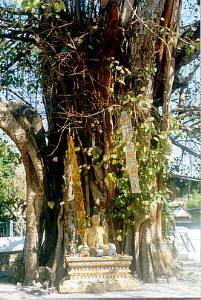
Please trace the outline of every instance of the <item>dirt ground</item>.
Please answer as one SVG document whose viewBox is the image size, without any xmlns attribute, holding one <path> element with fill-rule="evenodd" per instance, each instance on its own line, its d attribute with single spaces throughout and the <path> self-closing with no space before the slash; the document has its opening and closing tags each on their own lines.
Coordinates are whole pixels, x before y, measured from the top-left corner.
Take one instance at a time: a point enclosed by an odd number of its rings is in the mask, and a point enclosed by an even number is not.
<svg viewBox="0 0 201 300">
<path fill-rule="evenodd" d="M 201 295 L 200 284 L 201 274 L 200 263 L 194 260 L 190 259 L 185 259 L 181 261 L 181 265 L 182 269 L 178 275 L 178 278 L 172 278 L 169 283 L 165 283 L 162 279 L 161 282 L 156 284 L 142 284 L 141 288 L 137 291 L 117 292 L 113 292 L 101 294 L 60 294 L 46 290 L 35 287 L 24 287 L 19 284 L 15 285 L 8 282 L 8 277 L 1 277 L 0 288 L 0 300 L 9 299 L 15 300 L 22 299 L 75 299 L 82 298 L 86 299 L 105 298 L 103 299 L 109 298 L 113 299 L 124 298 L 133 298 L 137 299 L 144 298 L 148 299 L 153 298 L 178 298 L 182 299 L 187 298 L 200 299 Z"/>
</svg>

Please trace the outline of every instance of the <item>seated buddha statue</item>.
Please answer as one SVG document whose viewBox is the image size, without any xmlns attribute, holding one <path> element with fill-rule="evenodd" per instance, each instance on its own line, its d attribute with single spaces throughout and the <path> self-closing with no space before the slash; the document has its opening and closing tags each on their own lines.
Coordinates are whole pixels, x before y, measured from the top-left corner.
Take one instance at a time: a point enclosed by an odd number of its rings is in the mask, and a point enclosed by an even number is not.
<svg viewBox="0 0 201 300">
<path fill-rule="evenodd" d="M 86 244 L 89 248 L 89 252 L 91 256 L 98 256 L 100 253 L 100 256 L 109 254 L 108 253 L 109 246 L 108 243 L 108 234 L 106 230 L 100 225 L 100 215 L 96 214 L 91 217 L 91 227 L 87 228 L 85 232 L 84 238 L 83 241 L 85 246 Z"/>
</svg>

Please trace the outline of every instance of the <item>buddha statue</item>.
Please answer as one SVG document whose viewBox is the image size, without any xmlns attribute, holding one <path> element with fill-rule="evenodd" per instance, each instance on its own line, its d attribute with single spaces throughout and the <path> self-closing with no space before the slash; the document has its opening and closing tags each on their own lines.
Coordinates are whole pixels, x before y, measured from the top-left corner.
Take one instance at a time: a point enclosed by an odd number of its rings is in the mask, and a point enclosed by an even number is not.
<svg viewBox="0 0 201 300">
<path fill-rule="evenodd" d="M 108 253 L 109 248 L 108 239 L 108 234 L 106 230 L 100 225 L 100 215 L 96 214 L 91 217 L 91 227 L 87 228 L 84 236 L 83 243 L 82 247 L 79 246 L 78 250 L 81 254 L 82 249 L 87 245 L 89 249 L 89 252 L 90 256 L 100 256 L 107 255 Z"/>
</svg>

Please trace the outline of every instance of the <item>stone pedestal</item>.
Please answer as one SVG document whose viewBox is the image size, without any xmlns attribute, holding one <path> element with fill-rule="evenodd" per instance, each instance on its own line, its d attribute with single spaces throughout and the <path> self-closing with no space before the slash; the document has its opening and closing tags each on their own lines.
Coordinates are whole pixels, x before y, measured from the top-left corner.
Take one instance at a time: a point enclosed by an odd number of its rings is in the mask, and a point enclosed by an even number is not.
<svg viewBox="0 0 201 300">
<path fill-rule="evenodd" d="M 60 293 L 76 293 L 80 292 L 87 293 L 102 293 L 108 291 L 116 291 L 135 290 L 139 288 L 139 283 L 137 279 L 132 276 L 129 267 L 132 260 L 132 256 L 126 256 L 116 255 L 118 256 L 88 257 L 73 257 L 67 256 L 66 261 L 68 269 L 68 278 L 64 279 L 62 283 L 59 288 Z"/>
</svg>

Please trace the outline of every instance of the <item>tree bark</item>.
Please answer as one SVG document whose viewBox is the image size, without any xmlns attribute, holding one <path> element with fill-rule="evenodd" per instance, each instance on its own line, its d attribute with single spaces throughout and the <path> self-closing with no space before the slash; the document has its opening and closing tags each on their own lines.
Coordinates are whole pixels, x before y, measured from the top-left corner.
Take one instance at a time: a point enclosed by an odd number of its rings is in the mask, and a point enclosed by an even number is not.
<svg viewBox="0 0 201 300">
<path fill-rule="evenodd" d="M 116 170 L 109 160 L 105 165 L 100 163 L 104 158 L 110 156 L 115 145 L 114 134 L 114 128 L 118 122 L 118 113 L 116 118 L 111 114 L 110 109 L 115 102 L 115 97 L 121 96 L 131 89 L 136 97 L 143 90 L 143 97 L 148 100 L 152 99 L 154 107 L 163 106 L 163 130 L 168 123 L 168 116 L 169 102 L 174 76 L 174 65 L 175 49 L 171 39 L 175 39 L 175 46 L 179 15 L 180 1 L 154 0 L 134 2 L 125 2 L 122 17 L 116 1 L 108 1 L 104 9 L 104 30 L 100 36 L 98 32 L 92 32 L 90 38 L 78 45 L 74 39 L 56 32 L 57 22 L 53 23 L 46 19 L 43 24 L 49 32 L 47 40 L 41 33 L 41 48 L 44 57 L 48 57 L 43 63 L 44 76 L 47 80 L 44 90 L 44 99 L 50 130 L 56 132 L 49 140 L 53 147 L 54 156 L 60 159 L 61 172 L 59 176 L 63 175 L 64 166 L 62 162 L 66 149 L 66 136 L 70 133 L 74 139 L 75 146 L 81 146 L 82 150 L 99 147 L 101 153 L 98 158 L 88 156 L 84 158 L 82 153 L 78 151 L 78 160 L 80 165 L 90 165 L 89 171 L 83 173 L 83 186 L 85 205 L 87 200 L 87 212 L 92 211 L 95 205 L 107 211 L 113 207 L 116 188 L 115 184 L 108 175 Z M 156 280 L 161 274 L 165 274 L 163 260 L 160 249 L 163 242 L 161 220 L 162 208 L 158 202 L 151 214 L 142 214 L 141 220 L 137 219 L 133 229 L 129 228 L 129 235 L 134 238 L 132 247 L 128 244 L 129 238 L 125 240 L 124 250 L 132 254 L 135 258 L 137 272 L 142 279 L 149 282 Z M 64 226 L 69 227 L 64 235 L 66 241 L 70 242 L 73 236 L 73 225 L 76 220 L 76 207 L 71 200 L 65 205 L 64 216 Z M 125 79 L 126 87 L 114 81 L 118 71 L 113 72 L 111 66 L 115 58 L 124 67 L 128 67 L 132 74 Z M 60 56 L 61 44 L 65 46 L 70 44 L 72 50 L 66 60 L 65 66 L 59 59 L 57 67 L 53 58 Z M 77 24 L 68 29 L 80 31 L 81 18 Z M 88 44 L 92 42 L 97 51 L 87 51 Z M 167 36 L 160 33 L 161 26 L 170 31 Z M 64 194 L 70 199 L 70 187 L 67 182 L 67 188 Z M 67 220 L 69 212 L 73 212 L 73 218 Z M 61 182 L 57 186 L 57 190 L 61 190 Z M 66 75 L 68 79 L 68 85 L 64 80 Z M 156 73 L 151 69 L 156 65 Z M 96 44 L 99 38 L 102 44 Z M 161 256 L 158 260 L 156 253 Z M 67 121 L 60 117 L 65 116 Z M 52 45 L 51 51 L 48 44 Z M 121 45 L 125 45 L 123 51 Z M 89 201 L 89 195 L 93 200 Z M 69 179 L 69 175 L 65 175 Z"/>
<path fill-rule="evenodd" d="M 39 248 L 38 239 L 40 235 L 39 229 L 41 213 L 43 208 L 45 191 L 44 182 L 44 175 L 43 162 L 39 152 L 36 150 L 37 143 L 33 144 L 36 140 L 35 136 L 42 130 L 41 119 L 36 114 L 35 119 L 38 126 L 34 126 L 35 134 L 30 131 L 31 125 L 30 121 L 23 114 L 23 112 L 29 109 L 32 114 L 34 111 L 22 104 L 16 104 L 4 101 L 0 101 L 0 127 L 14 142 L 18 148 L 22 157 L 23 163 L 25 168 L 27 189 L 26 198 L 26 238 L 24 251 L 25 255 L 24 259 L 25 267 L 25 284 L 33 284 L 38 278 L 38 252 Z"/>
</svg>

